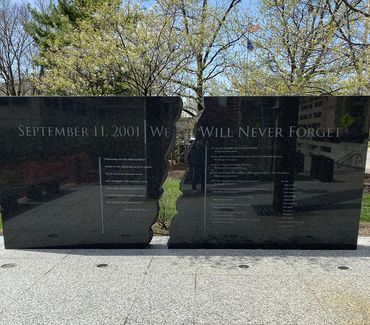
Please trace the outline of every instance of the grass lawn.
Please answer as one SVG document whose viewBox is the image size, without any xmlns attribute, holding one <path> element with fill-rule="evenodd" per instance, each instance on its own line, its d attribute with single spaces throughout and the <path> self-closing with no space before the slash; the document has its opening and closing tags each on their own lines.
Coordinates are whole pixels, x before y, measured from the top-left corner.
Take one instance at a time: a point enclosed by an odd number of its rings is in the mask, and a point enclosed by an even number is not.
<svg viewBox="0 0 370 325">
<path fill-rule="evenodd" d="M 361 219 L 362 222 L 370 222 L 370 194 L 365 194 L 363 197 L 362 202 Z"/>
<path fill-rule="evenodd" d="M 167 179 L 163 185 L 164 192 L 159 202 L 160 209 L 157 222 L 153 229 L 157 233 L 161 233 L 165 234 L 172 220 L 176 213 L 176 202 L 181 193 L 179 189 L 180 183 L 180 179 Z"/>
</svg>

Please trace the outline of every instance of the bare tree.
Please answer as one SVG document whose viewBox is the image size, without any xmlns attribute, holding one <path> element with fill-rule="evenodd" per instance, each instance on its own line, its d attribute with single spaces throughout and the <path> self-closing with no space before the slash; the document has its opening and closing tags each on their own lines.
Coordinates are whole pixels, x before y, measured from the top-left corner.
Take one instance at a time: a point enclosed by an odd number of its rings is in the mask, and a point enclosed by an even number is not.
<svg viewBox="0 0 370 325">
<path fill-rule="evenodd" d="M 229 53 L 245 35 L 247 32 L 247 28 L 241 28 L 238 19 L 241 0 L 231 0 L 217 3 L 206 0 L 158 0 L 163 10 L 175 12 L 177 19 L 175 27 L 182 33 L 182 40 L 186 45 L 192 59 L 190 64 L 185 68 L 182 74 L 176 76 L 175 81 L 192 92 L 184 95 L 196 100 L 198 112 L 203 109 L 203 97 L 206 91 L 206 85 L 212 80 L 225 73 L 229 66 Z"/>
<path fill-rule="evenodd" d="M 180 92 L 181 85 L 172 82 L 173 78 L 181 72 L 186 66 L 190 56 L 184 49 L 177 30 L 175 28 L 176 17 L 171 13 L 162 14 L 157 11 L 155 6 L 148 10 L 144 11 L 136 8 L 137 12 L 134 14 L 135 8 L 131 8 L 126 4 L 126 12 L 119 14 L 117 19 L 113 23 L 115 36 L 117 37 L 119 51 L 113 52 L 113 62 L 117 62 L 119 67 L 124 66 L 127 72 L 126 81 L 133 94 L 146 96 L 161 95 L 172 95 Z"/>
<path fill-rule="evenodd" d="M 366 17 L 370 17 L 370 7 L 368 2 L 368 4 L 367 11 L 365 7 L 359 7 L 365 2 L 361 0 L 352 1 L 348 0 L 338 0 L 335 2 L 343 2 L 349 9 Z"/>
<path fill-rule="evenodd" d="M 369 94 L 370 88 L 370 72 L 369 67 L 370 49 L 369 42 L 370 20 L 369 11 L 370 13 L 370 1 L 356 0 L 327 0 L 327 7 L 329 12 L 332 16 L 336 24 L 336 38 L 343 44 L 341 52 L 342 61 L 345 62 L 352 72 L 350 86 L 352 94 Z"/>
<path fill-rule="evenodd" d="M 31 69 L 31 62 L 32 40 L 24 29 L 24 25 L 29 19 L 29 13 L 26 5 L 14 3 L 6 0 L 0 0 L 0 93 L 9 96 L 21 96 L 29 93 L 31 89 L 31 85 L 28 77 Z"/>
</svg>

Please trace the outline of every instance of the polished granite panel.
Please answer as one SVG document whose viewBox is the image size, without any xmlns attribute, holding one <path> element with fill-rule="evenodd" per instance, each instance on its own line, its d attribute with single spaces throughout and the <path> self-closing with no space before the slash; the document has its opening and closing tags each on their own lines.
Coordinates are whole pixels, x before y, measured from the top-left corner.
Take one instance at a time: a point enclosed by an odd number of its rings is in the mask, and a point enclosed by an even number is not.
<svg viewBox="0 0 370 325">
<path fill-rule="evenodd" d="M 181 99 L 173 97 L 94 97 L 34 97 L 10 98 L 2 97 L 0 102 L 0 195 L 6 248 L 119 247 L 147 247 L 152 239 L 151 225 L 155 222 L 158 211 L 158 200 L 163 192 L 162 184 L 167 175 L 166 157 L 171 149 L 175 136 L 175 123 L 181 112 Z"/>
<path fill-rule="evenodd" d="M 188 169 L 181 183 L 182 195 L 177 203 L 178 214 L 171 225 L 168 246 L 172 248 L 297 248 L 356 249 L 368 139 L 369 111 L 369 97 L 206 97 L 204 110 L 197 123 L 195 130 L 195 139 L 192 143 L 187 157 Z"/>
</svg>

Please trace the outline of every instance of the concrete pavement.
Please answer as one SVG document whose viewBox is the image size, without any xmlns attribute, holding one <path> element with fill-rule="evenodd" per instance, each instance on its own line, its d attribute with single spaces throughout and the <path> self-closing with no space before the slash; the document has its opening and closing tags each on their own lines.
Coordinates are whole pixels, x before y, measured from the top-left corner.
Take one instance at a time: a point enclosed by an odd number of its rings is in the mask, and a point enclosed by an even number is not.
<svg viewBox="0 0 370 325">
<path fill-rule="evenodd" d="M 360 238 L 358 251 L 229 250 L 167 250 L 166 245 L 167 237 L 154 237 L 151 248 L 140 250 L 5 250 L 0 236 L 0 324 L 22 325 L 41 324 L 87 324 L 250 324 L 370 324 L 370 237 Z"/>
</svg>

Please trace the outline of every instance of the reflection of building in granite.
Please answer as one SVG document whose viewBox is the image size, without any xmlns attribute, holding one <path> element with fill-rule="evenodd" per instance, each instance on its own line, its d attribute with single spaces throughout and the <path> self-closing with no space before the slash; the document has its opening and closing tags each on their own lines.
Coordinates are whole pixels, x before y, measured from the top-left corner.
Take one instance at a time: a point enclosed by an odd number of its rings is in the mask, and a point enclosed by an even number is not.
<svg viewBox="0 0 370 325">
<path fill-rule="evenodd" d="M 223 136 L 210 137 L 207 141 L 209 150 L 216 148 L 219 152 L 224 147 L 233 148 L 229 155 L 236 155 L 233 170 L 243 178 L 247 179 L 271 179 L 271 175 L 266 175 L 266 170 L 272 170 L 274 165 L 275 157 L 272 152 L 276 141 L 273 137 L 257 136 L 251 136 L 251 128 L 267 128 L 275 125 L 276 116 L 274 114 L 275 99 L 270 97 L 263 98 L 245 97 L 214 97 L 212 98 L 207 98 L 207 103 L 215 111 L 204 112 L 201 118 L 201 125 L 204 127 L 223 129 L 227 134 L 227 129 L 231 129 L 232 136 Z M 212 158 L 213 154 L 209 154 L 208 162 L 213 165 Z M 214 180 L 214 175 L 212 172 L 209 176 L 210 183 Z M 245 168 L 249 170 L 245 174 Z M 221 152 L 215 154 L 219 156 Z M 218 162 L 221 163 L 221 157 Z M 231 156 L 227 159 L 233 159 Z M 213 114 L 216 110 L 217 114 Z M 227 154 L 224 150 L 223 154 Z"/>
<path fill-rule="evenodd" d="M 334 163 L 339 167 L 347 167 L 362 168 L 366 159 L 366 152 L 362 150 L 364 141 L 367 137 L 367 125 L 370 120 L 369 109 L 363 109 L 366 100 L 369 105 L 369 98 L 359 98 L 329 97 L 310 97 L 301 99 L 299 107 L 298 126 L 300 127 L 326 130 L 332 128 L 340 128 L 338 137 L 300 137 L 297 141 L 297 151 L 302 155 L 301 168 L 297 168 L 302 171 L 310 171 L 312 176 L 316 176 L 315 171 L 321 161 L 328 166 L 326 173 L 327 175 L 334 170 Z M 327 180 L 331 180 L 332 176 L 329 175 Z"/>
<path fill-rule="evenodd" d="M 185 177 L 180 188 L 183 194 L 177 203 L 178 214 L 171 223 L 169 248 L 231 248 L 356 248 L 362 194 L 364 161 L 358 161 L 366 155 L 368 113 L 365 99 L 355 97 L 335 98 L 294 97 L 250 97 L 228 98 L 206 97 L 204 110 L 198 121 L 197 129 L 207 128 L 204 165 L 204 189 L 193 188 L 190 180 Z M 244 131 L 241 137 L 229 132 L 241 127 Z M 341 128 L 337 137 L 332 135 L 335 128 Z M 290 130 L 300 130 L 291 135 Z M 309 133 L 311 137 L 302 138 Z"/>
</svg>

